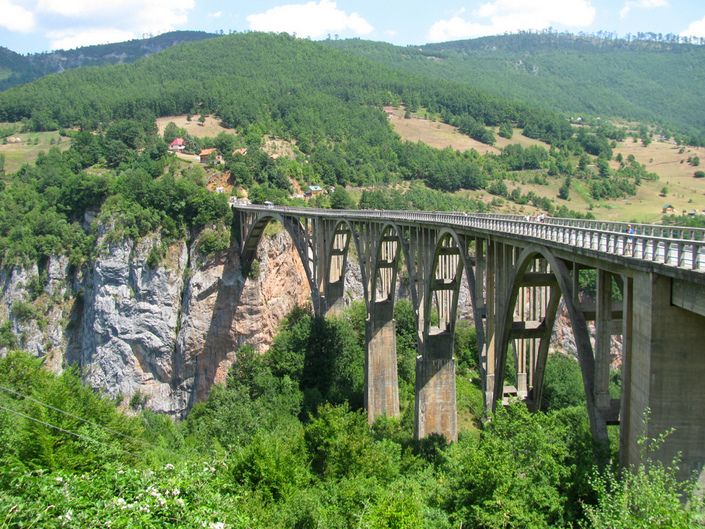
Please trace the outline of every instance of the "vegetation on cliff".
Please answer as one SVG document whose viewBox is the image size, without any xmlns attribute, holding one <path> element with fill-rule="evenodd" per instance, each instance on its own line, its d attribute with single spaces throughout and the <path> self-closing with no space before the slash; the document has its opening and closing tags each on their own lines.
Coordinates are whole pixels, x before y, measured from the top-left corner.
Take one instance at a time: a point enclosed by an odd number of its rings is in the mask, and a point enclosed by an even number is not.
<svg viewBox="0 0 705 529">
<path fill-rule="evenodd" d="M 628 131 L 593 119 L 577 129 L 558 114 L 457 83 L 397 71 L 320 44 L 284 35 L 247 34 L 177 46 L 136 62 L 64 72 L 0 93 L 0 120 L 18 122 L 0 127 L 0 137 L 7 139 L 19 128 L 26 131 L 58 130 L 72 141 L 68 150 L 54 146 L 3 179 L 0 189 L 0 265 L 5 268 L 37 262 L 40 270 L 50 255 L 65 254 L 76 268 L 95 255 L 97 230 L 107 230 L 107 242 L 161 231 L 162 241 L 198 236 L 200 251 L 211 256 L 227 247 L 231 215 L 226 194 L 208 191 L 219 180 L 254 202 L 344 208 L 407 209 L 486 211 L 508 201 L 560 215 L 576 215 L 563 203 L 517 186 L 561 181 L 561 201 L 579 189 L 596 200 L 632 196 L 642 181 L 659 178 L 631 157 L 612 159 L 614 142 L 624 140 Z M 1 527 L 93 527 L 100 524 L 121 527 L 613 527 L 617 515 L 608 498 L 619 497 L 624 528 L 667 523 L 687 526 L 695 520 L 698 503 L 680 504 L 681 489 L 670 470 L 656 465 L 621 479 L 608 467 L 594 467 L 609 460 L 608 448 L 592 445 L 575 361 L 555 356 L 547 366 L 546 411 L 530 416 L 521 405 L 500 410 L 481 430 L 469 426 L 451 447 L 439 436 L 414 442 L 412 434 L 416 341 L 413 311 L 407 302 L 395 307 L 402 419 L 380 419 L 370 430 L 362 406 L 365 308 L 356 303 L 342 316 L 324 321 L 299 308 L 290 314 L 269 351 L 262 356 L 243 346 L 225 384 L 213 386 L 207 401 L 196 405 L 183 423 L 142 410 L 142 394 L 111 402 L 81 385 L 76 370 L 53 376 L 36 360 L 14 351 L 0 361 L 0 497 Z M 527 147 L 509 144 L 495 155 L 400 141 L 383 109 L 386 105 L 449 124 L 487 145 L 519 133 L 544 143 Z M 458 403 L 467 425 L 479 418 L 482 399 L 475 374 L 477 353 L 472 328 L 458 324 L 455 355 L 458 360 Z M 233 131 L 199 139 L 171 124 L 160 136 L 154 118 L 173 115 L 216 116 Z M 167 151 L 170 141 L 182 136 L 191 155 L 210 147 L 222 153 L 224 164 L 186 162 Z M 336 191 L 306 202 L 295 197 L 295 189 L 316 184 Z M 274 157 L 265 147 L 271 140 L 291 144 L 291 155 Z M 1 344 L 12 349 L 19 341 L 5 322 L 0 327 Z M 15 303 L 14 318 L 35 318 L 31 302 Z M 634 141 L 652 142 L 653 130 L 643 124 L 634 134 Z M 42 273 L 27 284 L 29 298 L 42 290 Z M 159 267 L 164 248 L 154 248 L 146 264 Z M 469 195 L 486 189 L 489 201 Z"/>
</svg>

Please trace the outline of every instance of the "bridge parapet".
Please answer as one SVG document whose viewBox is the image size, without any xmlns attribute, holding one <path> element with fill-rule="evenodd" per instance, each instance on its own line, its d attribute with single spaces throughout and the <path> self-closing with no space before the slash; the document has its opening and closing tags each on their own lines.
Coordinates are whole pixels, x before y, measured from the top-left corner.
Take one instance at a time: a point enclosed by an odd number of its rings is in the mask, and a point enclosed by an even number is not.
<svg viewBox="0 0 705 529">
<path fill-rule="evenodd" d="M 340 218 L 359 221 L 390 220 L 402 225 L 444 226 L 469 231 L 475 236 L 487 237 L 503 236 L 521 243 L 530 237 L 536 242 L 549 243 L 554 248 L 561 249 L 570 253 L 578 249 L 587 250 L 590 257 L 615 262 L 613 257 L 628 258 L 617 261 L 626 270 L 656 271 L 667 276 L 684 278 L 684 272 L 694 271 L 698 274 L 687 274 L 688 279 L 705 285 L 705 229 L 637 224 L 632 225 L 635 233 L 627 233 L 627 223 L 575 219 L 547 218 L 543 222 L 527 220 L 519 215 L 437 212 L 369 210 L 317 210 L 306 208 L 282 208 L 250 205 L 246 206 L 235 205 L 234 209 L 245 211 L 257 211 L 261 214 L 274 213 L 303 217 Z"/>
</svg>

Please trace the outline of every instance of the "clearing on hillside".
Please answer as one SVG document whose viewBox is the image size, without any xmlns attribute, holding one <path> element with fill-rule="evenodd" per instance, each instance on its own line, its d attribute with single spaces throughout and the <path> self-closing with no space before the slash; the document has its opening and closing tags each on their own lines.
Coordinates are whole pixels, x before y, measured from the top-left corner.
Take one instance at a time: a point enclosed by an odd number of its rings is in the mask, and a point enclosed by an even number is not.
<svg viewBox="0 0 705 529">
<path fill-rule="evenodd" d="M 47 152 L 52 147 L 56 146 L 62 151 L 68 149 L 72 143 L 70 138 L 60 136 L 57 131 L 47 132 L 15 133 L 5 139 L 8 143 L 0 145 L 0 154 L 5 155 L 5 173 L 8 174 L 18 171 L 24 164 L 30 164 L 34 162 L 40 152 Z M 7 125 L 12 126 L 17 124 L 0 124 L 0 129 Z M 18 138 L 20 141 L 13 141 Z"/>
<path fill-rule="evenodd" d="M 236 130 L 223 127 L 218 119 L 207 115 L 205 121 L 202 125 L 199 121 L 199 116 L 193 115 L 189 121 L 186 114 L 179 116 L 170 116 L 158 118 L 156 120 L 160 135 L 163 135 L 165 127 L 169 122 L 173 122 L 177 127 L 185 129 L 191 136 L 200 138 L 205 137 L 214 137 L 223 132 L 235 134 Z"/>
</svg>

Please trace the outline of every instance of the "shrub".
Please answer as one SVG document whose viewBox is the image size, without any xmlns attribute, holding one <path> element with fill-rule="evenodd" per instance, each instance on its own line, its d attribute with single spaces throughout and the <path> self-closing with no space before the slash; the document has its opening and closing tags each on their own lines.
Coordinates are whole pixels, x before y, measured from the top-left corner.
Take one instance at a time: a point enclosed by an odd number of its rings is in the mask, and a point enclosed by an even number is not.
<svg viewBox="0 0 705 529">
<path fill-rule="evenodd" d="M 12 311 L 17 319 L 22 322 L 27 322 L 36 319 L 38 315 L 36 308 L 30 303 L 22 301 L 15 301 L 12 307 Z"/>
<path fill-rule="evenodd" d="M 222 227 L 216 230 L 210 229 L 205 229 L 202 233 L 200 239 L 199 248 L 202 253 L 206 255 L 212 255 L 217 252 L 225 250 L 230 246 L 230 232 Z"/>
</svg>

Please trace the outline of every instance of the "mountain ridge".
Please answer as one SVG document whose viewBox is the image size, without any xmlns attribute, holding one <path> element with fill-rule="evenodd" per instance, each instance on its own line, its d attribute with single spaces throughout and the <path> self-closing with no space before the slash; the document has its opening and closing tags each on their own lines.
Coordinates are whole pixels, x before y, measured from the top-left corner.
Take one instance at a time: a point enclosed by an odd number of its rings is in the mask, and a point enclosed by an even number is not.
<svg viewBox="0 0 705 529">
<path fill-rule="evenodd" d="M 521 33 L 466 40 L 404 47 L 356 39 L 323 42 L 325 44 L 397 69 L 429 77 L 465 83 L 498 96 L 559 112 L 571 117 L 597 117 L 649 122 L 676 129 L 681 133 L 702 135 L 705 131 L 705 102 L 700 96 L 705 66 L 705 46 L 674 41 L 676 36 L 662 36 L 662 41 L 613 39 L 549 33 Z M 674 90 L 675 79 L 680 82 Z"/>
<path fill-rule="evenodd" d="M 212 38 L 219 35 L 198 31 L 174 31 L 152 37 L 116 43 L 86 46 L 68 50 L 56 50 L 49 52 L 22 55 L 4 47 L 0 47 L 0 91 L 24 84 L 51 74 L 86 66 L 99 66 L 107 64 L 128 63 L 184 42 L 192 42 Z"/>
</svg>

